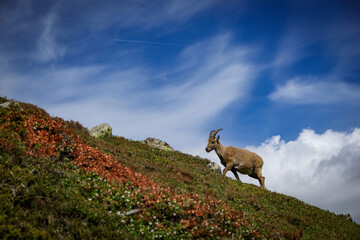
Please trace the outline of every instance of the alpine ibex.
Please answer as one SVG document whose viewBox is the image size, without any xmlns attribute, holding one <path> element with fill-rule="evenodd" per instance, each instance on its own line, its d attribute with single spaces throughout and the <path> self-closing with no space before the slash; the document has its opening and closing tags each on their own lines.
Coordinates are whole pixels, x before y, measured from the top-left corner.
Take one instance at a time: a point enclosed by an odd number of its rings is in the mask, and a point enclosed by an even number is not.
<svg viewBox="0 0 360 240">
<path fill-rule="evenodd" d="M 223 171 L 224 177 L 228 171 L 231 170 L 235 176 L 237 180 L 241 181 L 237 173 L 238 172 L 249 175 L 249 176 L 259 180 L 260 186 L 261 188 L 265 188 L 265 177 L 262 176 L 262 171 L 263 161 L 261 157 L 254 153 L 248 150 L 234 147 L 230 146 L 226 147 L 219 142 L 220 136 L 216 138 L 216 134 L 223 129 L 213 130 L 209 134 L 208 144 L 205 151 L 209 152 L 215 149 L 216 152 L 222 163 L 225 167 Z"/>
</svg>

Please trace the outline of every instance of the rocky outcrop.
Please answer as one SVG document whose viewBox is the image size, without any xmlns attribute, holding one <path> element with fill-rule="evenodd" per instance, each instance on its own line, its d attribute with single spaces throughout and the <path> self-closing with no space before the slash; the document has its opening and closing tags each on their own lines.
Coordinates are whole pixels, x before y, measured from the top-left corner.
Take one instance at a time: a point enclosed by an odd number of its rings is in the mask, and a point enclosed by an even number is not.
<svg viewBox="0 0 360 240">
<path fill-rule="evenodd" d="M 146 139 L 141 141 L 141 143 L 146 144 L 152 147 L 158 148 L 162 150 L 170 151 L 174 151 L 174 149 L 167 143 L 163 141 L 158 139 L 152 138 L 151 139 L 150 137 Z"/>
<path fill-rule="evenodd" d="M 221 169 L 219 165 L 218 164 L 214 162 L 211 162 L 207 164 L 208 167 L 216 172 L 217 172 L 221 173 Z"/>
<path fill-rule="evenodd" d="M 9 102 L 5 102 L 1 104 L 0 103 L 0 108 L 10 109 L 16 107 L 20 107 L 19 104 L 19 102 L 15 101 L 7 101 Z"/>
<path fill-rule="evenodd" d="M 112 129 L 108 123 L 103 123 L 94 127 L 90 130 L 90 135 L 96 137 L 94 138 L 107 137 L 112 136 Z"/>
</svg>

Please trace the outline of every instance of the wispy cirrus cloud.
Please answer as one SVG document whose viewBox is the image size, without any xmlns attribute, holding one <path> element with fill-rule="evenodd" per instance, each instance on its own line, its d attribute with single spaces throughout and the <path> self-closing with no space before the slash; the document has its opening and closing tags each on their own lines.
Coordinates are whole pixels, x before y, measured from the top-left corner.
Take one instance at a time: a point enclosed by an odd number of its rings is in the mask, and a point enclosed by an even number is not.
<svg viewBox="0 0 360 240">
<path fill-rule="evenodd" d="M 202 125 L 214 118 L 235 100 L 247 97 L 255 75 L 253 70 L 255 66 L 246 59 L 249 54 L 249 48 L 232 43 L 231 34 L 221 34 L 186 47 L 178 56 L 173 66 L 166 69 L 166 81 L 160 81 L 156 87 L 153 86 L 154 77 L 163 75 L 162 70 L 137 67 L 128 70 L 118 65 L 104 64 L 44 69 L 41 73 L 25 74 L 14 73 L 8 74 L 0 86 L 6 92 L 16 98 L 42 104 L 52 114 L 69 119 L 75 119 L 90 127 L 105 121 L 109 122 L 113 127 L 115 133 L 133 139 L 141 139 L 149 136 L 158 137 L 166 140 L 175 147 L 189 145 L 203 140 Z M 39 91 L 43 92 L 42 96 L 34 94 Z M 189 134 L 193 139 L 188 139 Z"/>
<path fill-rule="evenodd" d="M 360 87 L 358 83 L 357 74 L 360 69 L 358 62 L 360 61 L 360 45 L 358 40 L 360 37 L 360 26 L 353 23 L 359 21 L 359 15 L 350 15 L 345 17 L 341 14 L 328 19 L 327 12 L 321 12 L 325 15 L 319 19 L 320 22 L 312 21 L 314 16 L 307 18 L 296 18 L 288 25 L 283 37 L 279 42 L 273 62 L 269 65 L 278 88 L 268 96 L 273 101 L 280 101 L 299 104 L 322 104 L 339 102 L 340 103 L 359 102 L 359 91 Z M 297 4 L 297 7 L 308 9 L 309 5 Z"/>
<path fill-rule="evenodd" d="M 273 70 L 275 74 L 277 74 L 291 66 L 295 63 L 303 58 L 308 56 L 309 52 L 307 48 L 316 41 L 316 36 L 306 34 L 305 32 L 300 29 L 296 27 L 290 27 L 279 42 L 275 54 L 273 62 L 270 65 Z"/>
<path fill-rule="evenodd" d="M 6 4 L 0 7 L 0 16 L 1 14 L 0 28 L 6 29 L 0 37 L 0 49 L 6 56 L 8 62 L 12 62 L 37 61 L 43 63 L 50 61 L 57 60 L 66 54 L 66 47 L 58 43 L 59 32 L 60 28 L 58 12 L 58 7 L 60 2 L 53 4 L 44 4 L 44 9 L 49 8 L 44 12 L 38 12 L 38 9 L 34 8 L 32 1 L 13 1 L 13 4 Z"/>
<path fill-rule="evenodd" d="M 106 2 L 106 4 L 93 0 L 88 1 L 63 1 L 58 11 L 65 12 L 71 12 L 75 13 L 81 9 L 82 14 L 81 17 L 76 14 L 71 14 L 70 18 L 74 23 L 74 27 L 87 25 L 88 29 L 87 30 L 92 32 L 100 31 L 115 26 L 119 29 L 132 27 L 136 27 L 139 30 L 147 30 L 164 25 L 172 24 L 172 28 L 177 24 L 182 24 L 199 13 L 213 6 L 219 2 L 218 0 L 200 1 L 195 1 L 185 0 L 181 1 L 177 0 L 163 1 L 165 0 L 149 2 L 145 0 L 133 1 L 121 1 L 111 0 Z M 85 2 L 87 7 L 83 8 Z"/>
<path fill-rule="evenodd" d="M 357 40 L 360 36 L 360 28 L 354 26 L 351 22 L 334 18 L 328 27 L 323 28 L 318 31 L 310 27 L 310 29 L 303 29 L 308 25 L 291 26 L 282 39 L 276 52 L 274 60 L 270 67 L 276 80 L 276 89 L 268 96 L 271 101 L 292 104 L 320 104 L 343 103 L 350 103 L 357 106 L 360 101 L 360 87 L 354 77 L 359 69 L 357 62 L 360 60 L 360 45 Z M 319 44 L 324 47 L 315 54 L 311 51 Z M 336 29 L 343 28 L 341 35 Z M 302 68 L 306 68 L 307 74 L 300 74 L 305 70 Z M 325 63 L 324 58 L 332 59 Z M 312 68 L 309 63 L 314 63 Z M 297 65 L 300 66 L 298 70 Z"/>
<path fill-rule="evenodd" d="M 111 28 L 115 28 L 114 34 L 107 39 L 106 38 L 99 40 L 107 43 L 116 38 L 128 37 L 128 28 L 137 28 L 136 33 L 144 32 L 167 25 L 172 24 L 172 29 L 176 28 L 198 14 L 220 2 L 217 0 L 193 2 L 194 1 L 180 1 L 176 0 L 151 2 L 147 1 L 109 1 L 105 3 L 91 0 L 87 1 L 69 1 L 47 2 L 42 4 L 42 8 L 37 8 L 36 2 L 16 0 L 11 4 L 0 5 L 0 27 L 6 29 L 0 37 L 0 50 L 6 53 L 7 60 L 24 61 L 35 60 L 43 63 L 60 60 L 68 54 L 72 55 L 85 50 L 84 44 L 92 41 L 98 42 L 99 33 Z M 142 40 L 148 42 L 157 42 L 141 38 L 136 40 Z M 164 31 L 168 33 L 169 29 Z"/>
<path fill-rule="evenodd" d="M 35 54 L 35 59 L 36 59 L 42 62 L 45 62 L 59 59 L 64 55 L 66 51 L 64 46 L 61 46 L 57 41 L 58 34 L 54 25 L 56 24 L 57 16 L 56 12 L 52 9 L 41 22 L 42 28 L 41 33 L 37 42 L 37 47 L 38 51 Z"/>
<path fill-rule="evenodd" d="M 247 90 L 251 87 L 254 76 L 252 72 L 253 66 L 247 62 L 244 47 L 232 45 L 230 36 L 221 35 L 190 46 L 184 50 L 175 67 L 167 71 L 168 81 L 154 89 L 147 81 L 154 75 L 151 71 L 137 69 L 143 73 L 140 79 L 138 75 L 130 76 L 117 80 L 113 78 L 121 73 L 115 71 L 106 77 L 109 82 L 122 84 L 121 91 L 113 91 L 117 88 L 107 88 L 98 81 L 94 86 L 105 91 L 98 95 L 95 102 L 88 98 L 84 107 L 81 103 L 75 106 L 58 106 L 50 110 L 61 116 L 74 116 L 84 123 L 91 126 L 107 119 L 119 135 L 124 135 L 134 139 L 140 139 L 150 136 L 158 137 L 166 140 L 175 147 L 180 146 L 191 145 L 202 140 L 201 126 L 218 114 L 236 99 L 243 98 L 247 95 Z M 94 118 L 85 117 L 90 115 L 89 102 L 94 105 L 97 112 Z M 138 81 L 143 78 L 142 83 L 134 86 L 133 82 Z M 186 74 L 181 71 L 187 69 Z M 188 139 L 189 134 L 192 138 Z"/>
<path fill-rule="evenodd" d="M 352 103 L 356 104 L 360 102 L 360 87 L 356 85 L 348 83 L 343 82 L 339 82 L 312 80 L 308 78 L 298 78 L 287 80 L 283 85 L 277 87 L 277 89 L 268 96 L 270 100 L 284 103 L 289 104 L 321 104 L 344 103 Z"/>
</svg>

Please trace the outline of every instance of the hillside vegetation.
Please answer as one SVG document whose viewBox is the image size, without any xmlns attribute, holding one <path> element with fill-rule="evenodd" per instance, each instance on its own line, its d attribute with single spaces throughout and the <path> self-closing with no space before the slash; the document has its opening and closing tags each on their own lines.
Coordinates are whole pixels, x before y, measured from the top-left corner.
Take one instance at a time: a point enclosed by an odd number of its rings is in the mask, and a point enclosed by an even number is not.
<svg viewBox="0 0 360 240">
<path fill-rule="evenodd" d="M 98 139 L 90 136 L 89 131 L 79 123 L 49 116 L 45 111 L 31 104 L 21 103 L 11 108 L 0 108 L 0 238 L 5 239 L 23 238 L 52 239 L 158 239 L 220 238 L 225 239 L 360 239 L 360 226 L 343 217 L 307 204 L 292 197 L 268 191 L 253 185 L 240 183 L 208 169 L 206 160 L 176 151 L 165 151 L 150 147 L 142 143 L 115 136 Z M 9 100 L 0 97 L 0 104 Z"/>
</svg>

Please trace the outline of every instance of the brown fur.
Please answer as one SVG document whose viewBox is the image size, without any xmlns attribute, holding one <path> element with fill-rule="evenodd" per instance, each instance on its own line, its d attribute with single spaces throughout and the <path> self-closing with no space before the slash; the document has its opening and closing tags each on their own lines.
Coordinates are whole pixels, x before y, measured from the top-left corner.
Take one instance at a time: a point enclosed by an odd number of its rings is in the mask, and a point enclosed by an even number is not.
<svg viewBox="0 0 360 240">
<path fill-rule="evenodd" d="M 208 146 L 206 147 L 206 151 L 209 152 L 215 149 L 216 152 L 221 162 L 225 167 L 223 171 L 224 177 L 228 171 L 231 170 L 235 176 L 237 180 L 241 181 L 237 173 L 246 174 L 254 178 L 259 180 L 260 186 L 261 188 L 265 188 L 265 177 L 262 176 L 262 172 L 263 162 L 262 158 L 255 153 L 248 150 L 234 147 L 230 146 L 226 147 L 221 144 L 219 140 L 221 136 L 215 137 L 217 133 L 223 129 L 220 129 L 216 131 L 211 131 L 208 141 Z M 211 133 L 216 132 L 213 134 Z"/>
</svg>

